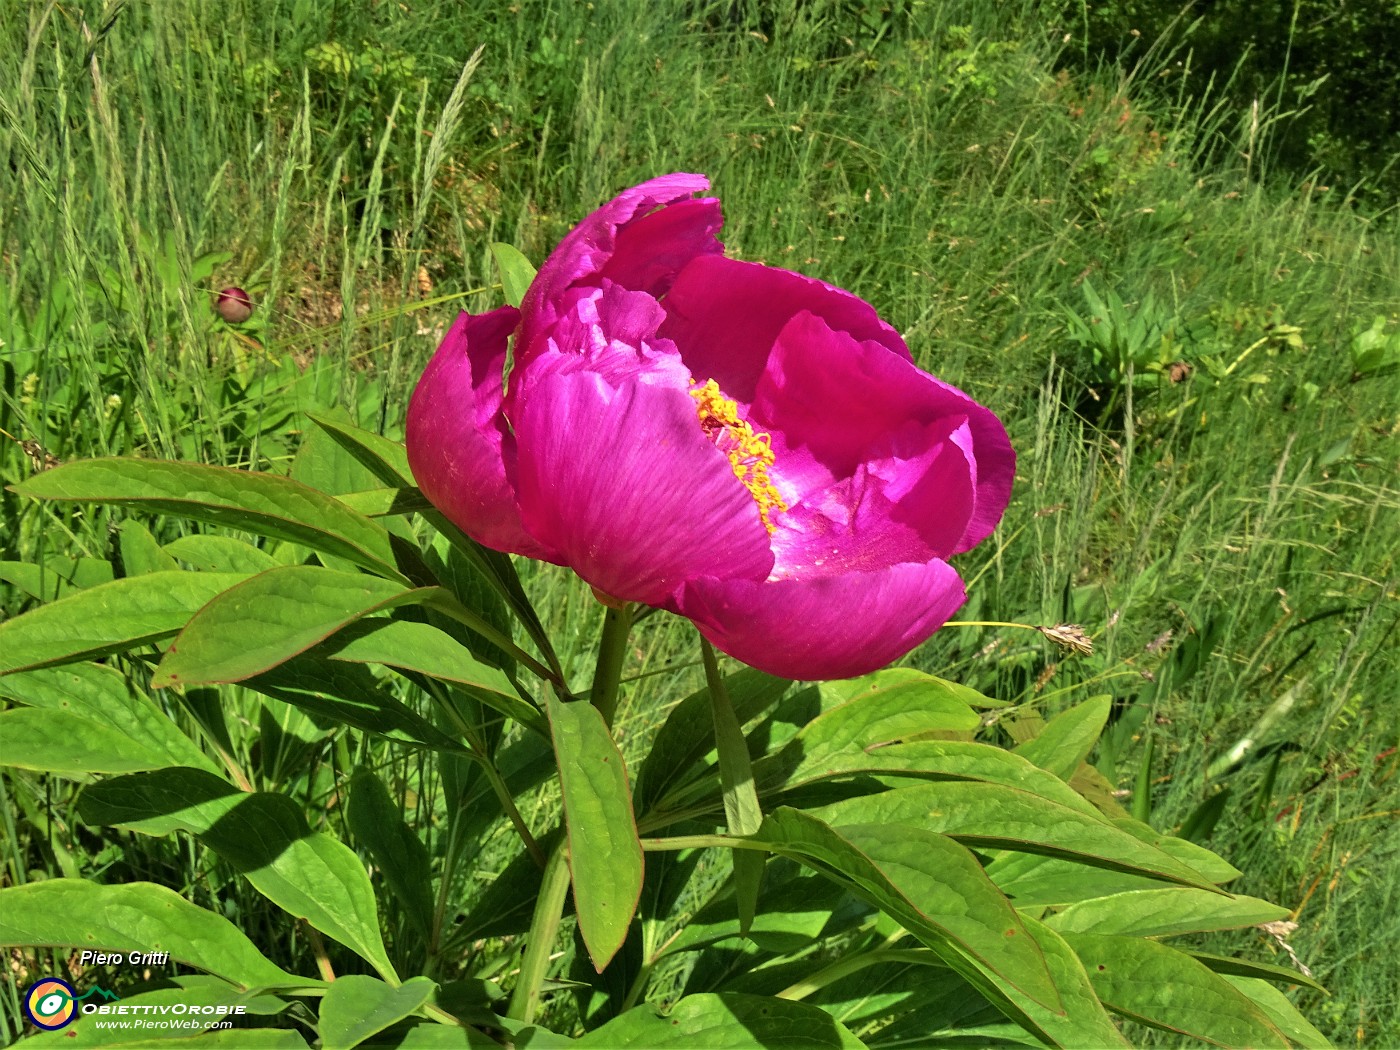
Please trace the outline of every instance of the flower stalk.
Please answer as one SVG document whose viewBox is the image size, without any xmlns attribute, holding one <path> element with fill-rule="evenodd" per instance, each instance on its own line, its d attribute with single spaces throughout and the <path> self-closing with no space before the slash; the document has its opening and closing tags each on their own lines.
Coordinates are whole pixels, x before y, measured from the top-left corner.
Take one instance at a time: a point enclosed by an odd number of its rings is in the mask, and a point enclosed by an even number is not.
<svg viewBox="0 0 1400 1050">
<path fill-rule="evenodd" d="M 532 1023 L 538 1009 L 541 989 L 548 970 L 571 880 L 568 850 L 568 838 L 566 834 L 561 836 L 545 866 L 518 978 L 509 1005 L 507 1015 L 525 1024 Z M 605 602 L 606 609 L 600 635 L 590 699 L 610 728 L 616 711 L 620 682 L 634 610 L 630 603 Z"/>
<path fill-rule="evenodd" d="M 616 711 L 621 673 L 633 618 L 633 607 L 629 602 L 616 606 L 607 604 L 599 640 L 595 673 L 589 700 L 599 711 L 607 725 L 611 728 Z"/>
<path fill-rule="evenodd" d="M 561 837 L 546 865 L 518 977 L 506 1015 L 524 1024 L 532 1024 L 539 1006 L 542 984 L 547 973 L 570 882 L 566 835 Z"/>
</svg>

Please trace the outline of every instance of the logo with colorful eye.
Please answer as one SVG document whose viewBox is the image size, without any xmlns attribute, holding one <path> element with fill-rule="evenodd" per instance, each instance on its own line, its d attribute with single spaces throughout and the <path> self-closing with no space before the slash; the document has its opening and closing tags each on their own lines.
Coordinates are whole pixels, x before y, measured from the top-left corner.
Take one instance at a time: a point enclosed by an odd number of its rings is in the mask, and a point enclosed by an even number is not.
<svg viewBox="0 0 1400 1050">
<path fill-rule="evenodd" d="M 24 995 L 24 1009 L 30 1021 L 41 1030 L 54 1031 L 64 1028 L 73 1021 L 77 1013 L 75 1002 L 77 998 L 74 988 L 65 981 L 55 978 L 45 978 L 31 985 Z"/>
</svg>

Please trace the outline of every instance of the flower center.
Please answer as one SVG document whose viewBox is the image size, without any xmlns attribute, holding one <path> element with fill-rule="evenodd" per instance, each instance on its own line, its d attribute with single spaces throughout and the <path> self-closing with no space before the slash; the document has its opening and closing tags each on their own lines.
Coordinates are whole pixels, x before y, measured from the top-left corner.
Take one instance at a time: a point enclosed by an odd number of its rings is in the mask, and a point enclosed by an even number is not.
<svg viewBox="0 0 1400 1050">
<path fill-rule="evenodd" d="M 707 436 L 727 457 L 736 476 L 750 492 L 757 504 L 762 522 L 771 536 L 777 529 L 771 518 L 773 513 L 789 510 L 772 481 L 769 472 L 775 460 L 769 434 L 756 432 L 748 422 L 739 418 L 737 403 L 725 397 L 714 380 L 710 379 L 688 391 L 697 403 L 697 413 L 701 427 Z"/>
</svg>

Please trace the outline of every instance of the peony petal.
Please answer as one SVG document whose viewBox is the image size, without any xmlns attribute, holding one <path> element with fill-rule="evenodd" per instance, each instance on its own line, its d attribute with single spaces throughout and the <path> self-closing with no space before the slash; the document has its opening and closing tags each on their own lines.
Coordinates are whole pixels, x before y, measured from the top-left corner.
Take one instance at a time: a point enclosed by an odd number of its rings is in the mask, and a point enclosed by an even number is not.
<svg viewBox="0 0 1400 1050">
<path fill-rule="evenodd" d="M 1000 522 L 1010 500 L 1015 474 L 1016 456 L 1005 429 L 1000 420 L 992 411 L 976 403 L 955 388 L 946 387 L 966 398 L 970 407 L 968 417 L 969 457 L 975 468 L 975 503 L 968 525 L 953 552 L 960 553 L 971 549 L 992 533 Z"/>
<path fill-rule="evenodd" d="M 525 525 L 542 543 L 561 552 L 559 560 L 600 591 L 620 599 L 659 605 L 688 578 L 705 574 L 763 579 L 774 563 L 767 536 L 752 496 L 736 478 L 725 456 L 705 436 L 686 388 L 643 373 L 617 386 L 592 371 L 550 366 L 552 354 L 531 365 L 530 391 L 515 422 L 519 453 L 519 493 Z"/>
<path fill-rule="evenodd" d="M 660 298 L 668 292 L 681 269 L 695 258 L 722 253 L 723 247 L 717 236 L 724 222 L 719 202 L 713 198 L 680 200 L 619 228 L 616 235 L 614 253 L 600 272 L 600 276 L 628 288 Z"/>
<path fill-rule="evenodd" d="M 416 481 L 427 498 L 471 538 L 494 549 L 549 559 L 553 553 L 524 532 L 511 479 L 515 446 L 501 411 L 502 379 L 509 337 L 520 317 L 514 308 L 504 307 L 482 315 L 460 314 L 420 379 L 411 398 L 407 418 L 407 453 Z"/>
<path fill-rule="evenodd" d="M 785 462 L 800 470 L 795 483 L 802 488 L 799 499 L 821 483 L 823 472 L 834 483 L 853 476 L 861 463 L 889 456 L 916 458 L 919 451 L 908 436 L 918 434 L 925 441 L 938 434 L 962 447 L 967 465 L 966 492 L 949 492 L 947 505 L 924 531 L 931 548 L 943 557 L 969 549 L 992 531 L 1008 503 L 1016 460 L 1004 428 L 994 414 L 957 389 L 920 370 L 909 361 L 831 327 L 823 317 L 800 311 L 782 328 L 754 391 L 749 417 L 755 426 L 773 432 L 778 461 L 774 472 L 783 473 Z M 926 429 L 905 432 L 902 449 L 894 446 L 891 421 L 912 422 Z M 946 521 L 957 520 L 956 536 L 947 537 Z M 925 502 L 935 495 L 924 490 Z"/>
<path fill-rule="evenodd" d="M 680 173 L 656 178 L 629 189 L 595 211 L 564 237 L 540 268 L 522 303 L 523 320 L 516 353 L 517 363 L 524 363 L 545 349 L 544 340 L 560 315 L 559 306 L 571 288 L 597 286 L 605 278 L 658 297 L 667 291 L 677 271 L 696 255 L 723 251 L 715 235 L 722 222 L 718 200 L 691 200 L 692 195 L 710 187 L 706 176 Z"/>
<path fill-rule="evenodd" d="M 687 582 L 671 608 L 694 621 L 702 634 L 722 651 L 760 670 L 790 679 L 813 680 L 854 677 L 880 668 L 922 643 L 961 606 L 966 597 L 959 576 L 945 561 L 900 564 L 872 573 L 854 572 L 814 578 L 758 582 L 704 577 Z"/>
<path fill-rule="evenodd" d="M 672 343 L 655 334 L 665 314 L 659 303 L 649 295 L 606 283 L 574 298 L 567 309 L 561 309 L 559 318 L 549 332 L 547 346 L 558 365 L 567 362 L 599 372 L 615 384 L 620 376 L 637 374 L 640 370 L 668 362 L 684 381 L 689 375 Z M 514 387 L 509 398 L 518 396 Z M 532 368 L 523 370 L 526 376 Z"/>
<path fill-rule="evenodd" d="M 849 334 L 855 341 L 909 362 L 910 354 L 899 334 L 880 318 L 872 306 L 849 292 L 793 272 L 709 254 L 695 259 L 681 272 L 663 303 L 669 316 L 660 333 L 675 342 L 697 380 L 715 379 L 727 396 L 747 405 L 777 338 L 794 315 L 806 310 L 822 318 L 831 328 Z"/>
<path fill-rule="evenodd" d="M 970 461 L 958 437 L 966 437 L 966 423 L 942 421 L 920 429 L 916 456 L 890 455 L 860 465 L 852 476 L 813 494 L 778 517 L 779 528 L 772 541 L 776 560 L 773 578 L 801 577 L 814 568 L 826 574 L 849 571 L 875 571 L 901 562 L 924 561 L 945 557 L 956 547 L 972 512 L 974 488 Z"/>
</svg>

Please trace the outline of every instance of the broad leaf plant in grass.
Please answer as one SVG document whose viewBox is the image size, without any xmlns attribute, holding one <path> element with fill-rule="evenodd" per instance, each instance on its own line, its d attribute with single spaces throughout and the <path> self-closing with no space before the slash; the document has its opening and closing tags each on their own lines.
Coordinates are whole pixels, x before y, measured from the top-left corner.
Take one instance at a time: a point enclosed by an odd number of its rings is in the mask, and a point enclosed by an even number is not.
<svg viewBox="0 0 1400 1050">
<path fill-rule="evenodd" d="M 1110 712 L 1102 698 L 1069 709 L 1012 752 L 976 738 L 997 700 L 924 672 L 887 666 L 929 638 L 966 600 L 950 560 L 993 532 L 1009 499 L 1015 459 L 1001 422 L 965 394 L 915 367 L 901 337 L 863 300 L 818 280 L 724 256 L 719 207 L 701 176 L 667 175 L 626 191 L 571 231 L 537 273 L 514 248 L 496 250 L 509 306 L 457 319 L 409 405 L 407 446 L 321 416 L 290 476 L 140 459 L 79 460 L 34 475 L 15 490 L 35 500 L 128 507 L 120 570 L 0 624 L 0 757 L 7 766 L 78 780 L 86 825 L 184 841 L 281 911 L 312 957 L 241 929 L 214 891 L 71 875 L 0 889 L 0 945 L 167 953 L 181 974 L 122 991 L 124 1005 L 242 1005 L 237 1028 L 179 1040 L 245 1046 L 397 1047 L 1124 1046 L 1123 1020 L 1219 1046 L 1326 1046 L 1278 987 L 1312 983 L 1292 968 L 1192 950 L 1190 935 L 1277 921 L 1286 910 L 1226 888 L 1240 872 L 1211 852 L 1122 815 L 1085 765 Z M 691 622 L 706 685 L 671 704 L 648 740 L 614 726 L 633 627 L 663 613 Z M 605 606 L 591 674 L 578 675 L 532 603 L 511 554 L 570 567 Z M 233 740 L 254 696 L 266 743 L 320 733 L 336 739 L 329 793 L 308 798 L 267 789 Z M 214 526 L 162 546 L 139 522 L 143 512 Z M 37 1042 L 105 1046 L 95 1010 Z M 440 809 L 416 804 L 430 789 L 446 800 Z"/>
</svg>

